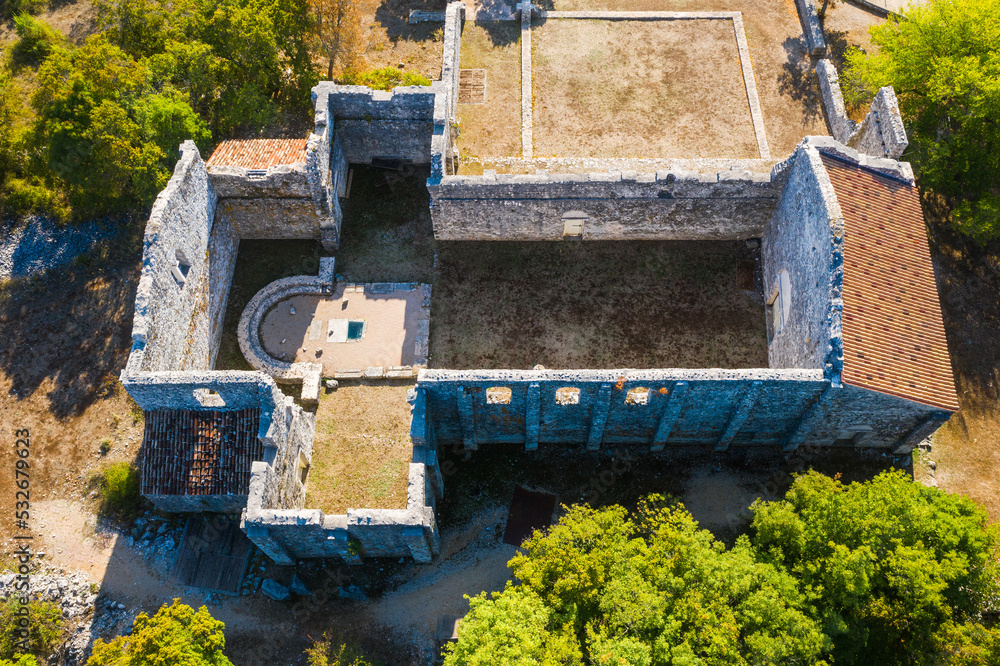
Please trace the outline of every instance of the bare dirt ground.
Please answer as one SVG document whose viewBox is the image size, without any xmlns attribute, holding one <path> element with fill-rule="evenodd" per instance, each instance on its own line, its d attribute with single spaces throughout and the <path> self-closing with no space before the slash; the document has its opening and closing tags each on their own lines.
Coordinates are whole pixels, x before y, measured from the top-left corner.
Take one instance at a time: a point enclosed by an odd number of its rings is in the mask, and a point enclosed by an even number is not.
<svg viewBox="0 0 1000 666">
<path fill-rule="evenodd" d="M 578 157 L 710 157 L 759 158 L 732 20 L 654 21 L 602 21 L 555 19 L 534 25 L 532 38 L 533 56 L 532 62 L 534 149 L 539 156 Z"/>
<path fill-rule="evenodd" d="M 1000 438 L 1000 330 L 1000 246 L 979 247 L 947 230 L 940 206 L 924 203 L 932 238 L 931 245 L 949 347 L 961 409 L 933 438 L 931 451 L 921 454 L 915 468 L 917 478 L 952 492 L 964 494 L 985 506 L 993 521 L 1000 520 Z"/>
<path fill-rule="evenodd" d="M 413 384 L 383 383 L 375 384 L 344 382 L 337 390 L 323 393 L 316 413 L 317 427 L 310 470 L 307 481 L 306 508 L 323 510 L 326 514 L 344 514 L 348 508 L 372 508 L 401 509 L 406 507 L 409 463 L 412 457 L 412 444 L 409 438 L 410 406 L 406 399 L 408 390 Z"/>
<path fill-rule="evenodd" d="M 806 53 L 804 37 L 794 0 L 547 0 L 538 4 L 544 9 L 564 10 L 705 11 L 738 11 L 742 14 L 771 154 L 777 158 L 787 156 L 804 136 L 828 134 L 816 77 L 810 60 Z M 635 44 L 634 54 L 641 55 L 644 44 Z M 715 114 L 719 109 L 706 107 L 705 114 Z M 698 53 L 702 58 L 712 54 Z"/>
<path fill-rule="evenodd" d="M 549 368 L 768 367 L 762 296 L 736 289 L 737 260 L 750 256 L 744 242 L 587 242 L 577 243 L 513 242 L 439 243 L 439 276 L 432 299 L 430 362 L 433 368 L 530 368 L 539 363 Z"/>
<path fill-rule="evenodd" d="M 399 67 L 422 75 L 432 80 L 440 79 L 443 49 L 443 26 L 438 23 L 427 23 L 409 24 L 408 20 L 410 8 L 429 9 L 443 9 L 444 3 L 435 1 L 414 3 L 407 0 L 361 0 L 359 8 L 363 16 L 362 24 L 366 35 L 361 67 L 365 69 L 387 67 Z M 326 62 L 322 62 L 322 73 L 325 78 Z"/>
<path fill-rule="evenodd" d="M 467 22 L 462 32 L 461 57 L 461 69 L 486 69 L 486 96 L 484 104 L 460 104 L 458 110 L 461 132 L 458 142 L 463 162 L 479 157 L 517 157 L 521 156 L 520 59 L 520 24 L 513 22 L 499 22 L 479 23 Z"/>
<path fill-rule="evenodd" d="M 75 45 L 82 44 L 86 37 L 96 32 L 96 13 L 91 0 L 78 0 L 67 2 L 54 2 L 51 7 L 37 16 L 59 31 Z M 17 39 L 12 24 L 0 24 L 0 44 L 10 40 Z"/>
</svg>

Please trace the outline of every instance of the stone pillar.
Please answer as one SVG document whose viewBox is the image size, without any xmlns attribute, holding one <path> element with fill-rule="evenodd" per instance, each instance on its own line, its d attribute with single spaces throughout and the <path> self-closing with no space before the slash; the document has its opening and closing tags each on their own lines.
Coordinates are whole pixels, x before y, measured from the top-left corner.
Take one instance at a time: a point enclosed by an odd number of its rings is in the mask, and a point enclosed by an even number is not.
<svg viewBox="0 0 1000 666">
<path fill-rule="evenodd" d="M 729 420 L 727 427 L 716 444 L 715 451 L 726 451 L 748 417 L 758 398 L 762 384 L 762 381 L 753 381 L 750 386 L 743 389 L 738 399 L 737 405 Z"/>
<path fill-rule="evenodd" d="M 783 451 L 788 452 L 795 451 L 814 430 L 816 426 L 825 418 L 825 403 L 832 385 L 826 385 L 815 401 L 807 407 L 799 421 L 792 430 L 782 445 Z"/>
<path fill-rule="evenodd" d="M 530 383 L 527 389 L 525 421 L 525 450 L 534 450 L 538 449 L 540 406 L 540 387 L 539 383 Z"/>
<path fill-rule="evenodd" d="M 462 428 L 464 448 L 467 450 L 477 450 L 478 447 L 476 438 L 474 410 L 472 400 L 472 396 L 467 392 L 465 388 L 460 386 L 456 389 L 457 403 Z"/>
<path fill-rule="evenodd" d="M 407 525 L 402 528 L 402 537 L 404 541 L 409 549 L 414 561 L 421 563 L 430 563 L 432 560 L 432 552 L 430 547 L 424 534 L 424 529 L 422 525 Z"/>
<path fill-rule="evenodd" d="M 688 383 L 684 381 L 677 381 L 674 385 L 664 407 L 657 429 L 650 447 L 650 451 L 662 451 L 682 409 L 688 388 Z"/>
<path fill-rule="evenodd" d="M 612 384 L 601 384 L 598 394 L 593 407 L 591 424 L 587 446 L 587 450 L 597 450 L 600 448 L 609 411 Z"/>
</svg>

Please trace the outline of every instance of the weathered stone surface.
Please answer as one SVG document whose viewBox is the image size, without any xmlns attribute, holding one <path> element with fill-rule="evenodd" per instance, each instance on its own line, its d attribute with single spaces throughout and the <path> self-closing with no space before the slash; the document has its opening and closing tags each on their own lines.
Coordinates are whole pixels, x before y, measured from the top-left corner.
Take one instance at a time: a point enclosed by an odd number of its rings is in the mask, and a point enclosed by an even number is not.
<svg viewBox="0 0 1000 666">
<path fill-rule="evenodd" d="M 300 596 L 314 596 L 311 590 L 301 578 L 296 573 L 292 579 L 289 588 L 292 592 Z"/>
<path fill-rule="evenodd" d="M 291 597 L 289 589 L 283 585 L 272 579 L 268 578 L 263 580 L 260 588 L 262 593 L 266 596 L 276 601 L 287 601 Z"/>
</svg>

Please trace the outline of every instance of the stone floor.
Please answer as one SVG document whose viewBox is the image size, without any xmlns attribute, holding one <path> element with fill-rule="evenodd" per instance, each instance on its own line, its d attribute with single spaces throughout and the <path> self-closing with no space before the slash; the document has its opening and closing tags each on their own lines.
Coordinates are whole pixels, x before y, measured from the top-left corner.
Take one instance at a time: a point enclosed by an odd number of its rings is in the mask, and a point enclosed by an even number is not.
<svg viewBox="0 0 1000 666">
<path fill-rule="evenodd" d="M 260 338 L 265 350 L 275 358 L 286 361 L 322 363 L 324 377 L 375 367 L 385 368 L 426 364 L 426 346 L 430 287 L 426 285 L 382 283 L 363 285 L 346 285 L 341 282 L 330 296 L 298 295 L 282 301 L 266 314 L 261 324 Z M 359 329 L 362 336 L 355 340 Z"/>
</svg>

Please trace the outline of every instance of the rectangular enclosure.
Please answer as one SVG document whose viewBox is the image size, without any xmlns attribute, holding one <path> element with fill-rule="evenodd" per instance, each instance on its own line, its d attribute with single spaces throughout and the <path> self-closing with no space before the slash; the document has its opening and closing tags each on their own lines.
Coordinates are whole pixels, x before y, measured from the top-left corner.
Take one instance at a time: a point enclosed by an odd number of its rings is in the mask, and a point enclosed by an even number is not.
<svg viewBox="0 0 1000 666">
<path fill-rule="evenodd" d="M 764 305 L 760 287 L 758 250 L 742 241 L 652 242 L 481 242 L 441 243 L 431 316 L 430 367 L 456 369 L 529 369 L 539 364 L 551 369 L 605 368 L 767 368 L 768 360 Z M 739 278 L 749 260 L 755 275 L 753 290 L 740 289 Z"/>
<path fill-rule="evenodd" d="M 605 158 L 706 158 L 717 157 L 753 159 L 759 157 L 732 19 L 629 21 L 550 19 L 534 22 L 532 63 L 534 143 L 536 155 Z"/>
</svg>

